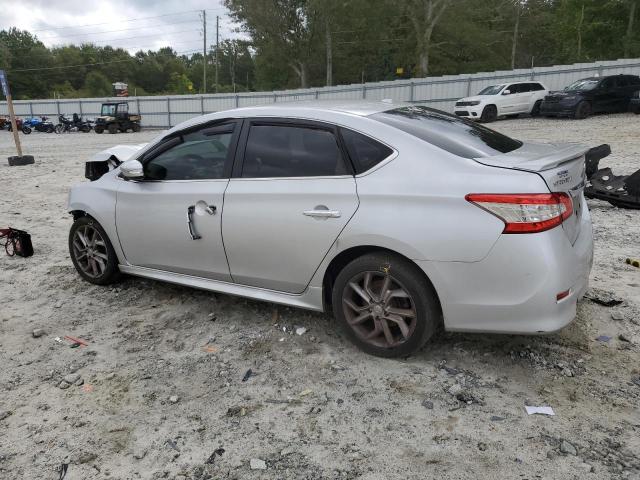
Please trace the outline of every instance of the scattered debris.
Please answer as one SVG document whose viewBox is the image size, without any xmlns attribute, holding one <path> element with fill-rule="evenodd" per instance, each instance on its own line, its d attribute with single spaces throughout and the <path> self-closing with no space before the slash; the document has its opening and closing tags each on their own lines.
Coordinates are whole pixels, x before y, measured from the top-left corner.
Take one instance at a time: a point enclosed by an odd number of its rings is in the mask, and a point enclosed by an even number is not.
<svg viewBox="0 0 640 480">
<path fill-rule="evenodd" d="M 171 395 L 168 399 L 171 404 L 175 404 L 179 402 L 180 398 L 178 396 L 174 395 L 172 397 Z"/>
<path fill-rule="evenodd" d="M 9 417 L 12 413 L 11 411 L 0 411 L 0 421 L 5 419 Z"/>
<path fill-rule="evenodd" d="M 267 467 L 266 462 L 260 459 L 258 459 L 254 458 L 250 460 L 250 468 L 253 470 L 266 470 Z"/>
<path fill-rule="evenodd" d="M 225 449 L 221 447 L 213 451 L 213 452 L 205 462 L 205 464 L 213 465 L 215 461 L 216 456 L 222 456 L 225 451 Z"/>
<path fill-rule="evenodd" d="M 422 401 L 421 405 L 427 409 L 432 410 L 434 407 L 434 405 L 432 401 L 426 399 Z"/>
<path fill-rule="evenodd" d="M 65 335 L 63 338 L 71 342 L 72 342 L 71 348 L 76 348 L 80 346 L 86 347 L 89 344 L 86 341 L 73 337 Z"/>
<path fill-rule="evenodd" d="M 622 304 L 623 300 L 615 296 L 613 293 L 598 289 L 593 288 L 584 296 L 593 302 L 606 307 L 611 307 Z"/>
<path fill-rule="evenodd" d="M 255 375 L 252 369 L 248 369 L 244 375 L 242 379 L 242 382 L 246 382 L 250 378 Z"/>
<path fill-rule="evenodd" d="M 632 343 L 630 339 L 624 334 L 619 334 L 618 336 L 618 340 L 628 343 Z"/>
<path fill-rule="evenodd" d="M 302 397 L 306 396 L 312 393 L 313 391 L 310 389 L 306 389 L 301 392 L 300 392 L 299 396 Z"/>
<path fill-rule="evenodd" d="M 505 419 L 505 417 L 495 416 L 495 415 L 490 417 L 490 420 L 496 422 L 504 421 Z"/>
<path fill-rule="evenodd" d="M 631 265 L 637 268 L 640 268 L 640 260 L 636 259 L 626 258 L 626 264 L 627 264 Z"/>
<path fill-rule="evenodd" d="M 528 415 L 539 414 L 544 415 L 555 416 L 555 414 L 551 406 L 533 406 L 525 405 L 525 408 Z"/>
<path fill-rule="evenodd" d="M 576 447 L 567 441 L 563 439 L 560 445 L 560 452 L 566 454 L 577 456 L 577 451 Z"/>
<path fill-rule="evenodd" d="M 227 409 L 226 416 L 228 417 L 245 416 L 247 413 L 247 408 L 243 406 L 234 406 Z"/>
<path fill-rule="evenodd" d="M 44 329 L 40 328 L 37 328 L 32 331 L 32 337 L 34 338 L 38 338 L 44 335 L 45 333 Z"/>
<path fill-rule="evenodd" d="M 596 337 L 596 340 L 600 342 L 607 343 L 612 339 L 612 337 L 604 335 L 603 335 Z"/>
<path fill-rule="evenodd" d="M 302 336 L 307 331 L 306 327 L 297 327 L 295 331 L 297 335 Z"/>
</svg>

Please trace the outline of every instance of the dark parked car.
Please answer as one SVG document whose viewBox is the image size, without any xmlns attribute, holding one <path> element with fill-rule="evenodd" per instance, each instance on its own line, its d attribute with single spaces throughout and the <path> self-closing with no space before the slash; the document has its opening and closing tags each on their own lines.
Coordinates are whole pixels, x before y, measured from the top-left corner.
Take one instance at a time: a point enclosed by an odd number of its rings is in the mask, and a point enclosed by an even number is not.
<svg viewBox="0 0 640 480">
<path fill-rule="evenodd" d="M 640 114 L 640 89 L 636 91 L 635 91 L 631 99 L 629 108 L 631 112 L 635 113 L 636 114 Z"/>
<path fill-rule="evenodd" d="M 633 93 L 640 88 L 640 77 L 633 75 L 626 75 L 621 74 L 605 77 L 591 77 L 579 80 L 569 85 L 562 91 L 552 92 L 544 98 L 540 108 L 540 113 L 545 116 L 572 116 L 579 119 L 585 118 L 593 113 L 608 112 L 624 112 L 628 110 Z"/>
</svg>

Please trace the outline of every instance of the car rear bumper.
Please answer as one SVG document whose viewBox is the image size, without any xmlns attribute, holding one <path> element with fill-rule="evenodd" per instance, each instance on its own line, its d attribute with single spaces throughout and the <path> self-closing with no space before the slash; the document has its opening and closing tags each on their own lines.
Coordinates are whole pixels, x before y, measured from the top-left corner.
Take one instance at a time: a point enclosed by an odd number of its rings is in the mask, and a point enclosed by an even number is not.
<svg viewBox="0 0 640 480">
<path fill-rule="evenodd" d="M 581 220 L 581 231 L 573 246 L 561 226 L 539 234 L 501 235 L 487 257 L 478 262 L 437 262 L 427 261 L 417 262 L 433 282 L 441 302 L 446 330 L 528 334 L 553 332 L 563 328 L 575 318 L 577 301 L 586 291 L 593 258 L 593 244 L 590 214 L 585 207 Z M 557 294 L 570 289 L 569 295 L 557 302 Z"/>
</svg>

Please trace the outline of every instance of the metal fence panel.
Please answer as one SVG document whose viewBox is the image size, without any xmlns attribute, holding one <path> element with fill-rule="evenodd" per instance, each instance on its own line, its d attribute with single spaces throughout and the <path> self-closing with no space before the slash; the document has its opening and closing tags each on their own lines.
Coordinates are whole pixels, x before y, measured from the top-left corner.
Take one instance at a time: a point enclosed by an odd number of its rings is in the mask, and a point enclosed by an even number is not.
<svg viewBox="0 0 640 480">
<path fill-rule="evenodd" d="M 640 75 L 640 59 L 623 59 L 617 60 L 512 70 L 421 78 L 317 88 L 266 92 L 232 93 L 199 95 L 77 99 L 14 101 L 16 115 L 23 117 L 44 115 L 56 119 L 59 113 L 69 115 L 77 113 L 90 118 L 100 114 L 101 103 L 105 101 L 128 101 L 130 112 L 142 114 L 142 126 L 166 128 L 202 114 L 240 107 L 264 105 L 281 102 L 319 99 L 350 100 L 358 99 L 403 101 L 424 103 L 446 111 L 452 111 L 456 100 L 464 96 L 474 95 L 487 86 L 517 81 L 538 80 L 551 90 L 558 90 L 578 79 L 590 76 L 599 76 L 622 73 Z M 6 102 L 0 102 L 0 115 L 8 115 Z"/>
</svg>

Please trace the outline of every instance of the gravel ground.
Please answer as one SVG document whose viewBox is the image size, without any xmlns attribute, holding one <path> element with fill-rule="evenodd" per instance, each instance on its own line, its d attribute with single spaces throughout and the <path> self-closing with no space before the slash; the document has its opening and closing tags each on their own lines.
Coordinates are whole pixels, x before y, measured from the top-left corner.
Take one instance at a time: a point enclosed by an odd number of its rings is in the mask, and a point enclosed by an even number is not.
<svg viewBox="0 0 640 480">
<path fill-rule="evenodd" d="M 30 230 L 36 253 L 31 259 L 0 257 L 0 441 L 0 479 L 58 479 L 61 465 L 68 465 L 66 479 L 216 479 L 220 478 L 347 479 L 496 479 L 640 479 L 640 270 L 624 263 L 624 258 L 640 256 L 640 211 L 622 210 L 603 202 L 592 201 L 596 248 L 590 296 L 620 298 L 621 304 L 607 308 L 587 299 L 580 302 L 577 320 L 561 333 L 542 337 L 441 334 L 420 353 L 405 360 L 385 360 L 361 354 L 338 332 L 328 316 L 130 277 L 111 289 L 84 283 L 75 272 L 67 252 L 67 234 L 72 220 L 65 210 L 68 188 L 83 179 L 84 161 L 96 151 L 117 143 L 138 143 L 150 140 L 157 132 L 112 135 L 80 134 L 22 136 L 25 152 L 36 155 L 36 165 L 12 168 L 0 161 L 0 224 Z M 624 114 L 594 117 L 584 121 L 520 119 L 495 122 L 494 128 L 518 138 L 539 141 L 579 141 L 593 146 L 610 142 L 614 153 L 601 163 L 624 175 L 640 168 L 640 117 Z M 556 416 L 526 415 L 525 405 L 551 405 Z M 14 153 L 11 135 L 0 131 L 0 159 Z M 88 345 L 72 349 L 65 335 L 82 339 Z M 294 331 L 301 326 L 308 330 L 301 336 Z"/>
</svg>

